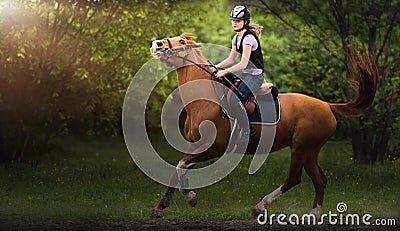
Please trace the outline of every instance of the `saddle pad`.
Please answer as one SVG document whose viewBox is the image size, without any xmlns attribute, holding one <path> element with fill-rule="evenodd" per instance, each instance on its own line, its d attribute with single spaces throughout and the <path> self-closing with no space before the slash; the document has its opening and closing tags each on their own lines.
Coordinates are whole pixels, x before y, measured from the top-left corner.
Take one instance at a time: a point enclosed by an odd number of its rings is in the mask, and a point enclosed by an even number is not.
<svg viewBox="0 0 400 231">
<path fill-rule="evenodd" d="M 249 120 L 251 125 L 275 125 L 279 122 L 280 118 L 280 104 L 279 97 L 273 98 L 271 94 L 266 95 L 256 95 L 256 99 L 257 103 L 255 111 L 249 116 Z M 229 113 L 222 108 L 222 114 L 232 120 L 236 119 Z M 224 95 L 221 102 L 227 105 L 226 95 Z"/>
<path fill-rule="evenodd" d="M 278 96 L 275 100 L 269 95 L 256 95 L 257 105 L 257 107 L 254 113 L 249 116 L 250 124 L 267 125 L 275 125 L 279 122 L 280 118 L 280 104 Z"/>
</svg>

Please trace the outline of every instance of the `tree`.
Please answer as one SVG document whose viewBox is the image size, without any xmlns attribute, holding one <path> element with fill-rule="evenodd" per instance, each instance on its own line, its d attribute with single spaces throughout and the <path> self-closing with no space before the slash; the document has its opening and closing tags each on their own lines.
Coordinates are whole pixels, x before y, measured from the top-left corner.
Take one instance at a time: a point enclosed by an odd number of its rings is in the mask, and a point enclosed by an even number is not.
<svg viewBox="0 0 400 231">
<path fill-rule="evenodd" d="M 398 97 L 400 86 L 399 76 L 400 72 L 399 64 L 400 60 L 399 54 L 400 50 L 399 44 L 400 36 L 400 2 L 388 0 L 374 1 L 354 1 L 340 0 L 318 1 L 314 0 L 306 1 L 281 1 L 277 2 L 260 0 L 259 2 L 264 10 L 280 19 L 283 24 L 295 31 L 308 35 L 309 39 L 318 41 L 326 54 L 345 65 L 346 55 L 350 44 L 360 47 L 374 56 L 378 64 L 381 77 L 380 85 L 374 106 L 365 112 L 360 117 L 347 120 L 345 124 L 352 138 L 354 161 L 361 163 L 383 162 L 385 158 L 396 146 L 391 139 L 391 131 L 398 122 L 400 113 L 397 107 L 399 103 Z M 351 91 L 340 76 L 336 82 L 335 90 L 344 102 L 351 98 Z M 295 21 L 299 21 L 306 27 L 302 28 Z M 330 67 L 336 67 L 326 62 L 324 63 Z M 322 63 L 325 61 L 317 57 Z M 320 54 L 318 56 L 327 57 Z"/>
<path fill-rule="evenodd" d="M 144 1 L 98 1 L 76 0 L 71 1 L 55 0 L 32 1 L 28 0 L 4 0 L 0 5 L 0 161 L 20 160 L 34 153 L 46 154 L 51 138 L 67 133 L 92 134 L 115 134 L 120 131 L 121 111 L 124 95 L 132 76 L 150 57 L 148 49 L 150 40 L 182 33 L 181 28 L 192 22 L 194 17 L 190 14 L 180 14 L 181 11 L 192 11 L 190 4 L 182 4 L 185 2 L 168 2 L 160 0 Z M 156 107 L 161 107 L 161 102 Z"/>
</svg>

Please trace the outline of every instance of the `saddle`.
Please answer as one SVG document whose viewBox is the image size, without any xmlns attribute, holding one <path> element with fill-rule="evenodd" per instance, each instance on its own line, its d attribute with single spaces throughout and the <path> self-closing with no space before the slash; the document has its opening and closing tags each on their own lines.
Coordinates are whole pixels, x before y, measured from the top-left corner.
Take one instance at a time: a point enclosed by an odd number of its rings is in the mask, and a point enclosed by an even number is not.
<svg viewBox="0 0 400 231">
<path fill-rule="evenodd" d="M 263 83 L 257 92 L 250 97 L 244 103 L 243 101 L 243 105 L 249 117 L 250 124 L 273 125 L 278 124 L 280 117 L 280 103 L 278 97 L 278 89 L 271 83 Z M 230 100 L 233 94 L 235 89 L 241 84 L 241 80 L 237 78 L 235 79 L 234 75 L 229 75 L 224 79 L 224 83 L 229 89 L 222 98 L 222 103 L 230 109 Z M 222 107 L 222 112 L 223 116 L 233 119 L 234 118 L 229 111 L 225 111 Z"/>
</svg>

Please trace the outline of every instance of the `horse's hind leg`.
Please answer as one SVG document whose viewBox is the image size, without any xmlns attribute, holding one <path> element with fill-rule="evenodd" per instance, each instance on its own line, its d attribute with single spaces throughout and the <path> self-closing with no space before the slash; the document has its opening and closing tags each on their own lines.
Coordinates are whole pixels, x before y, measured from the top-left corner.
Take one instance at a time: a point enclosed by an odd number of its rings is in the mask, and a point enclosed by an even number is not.
<svg viewBox="0 0 400 231">
<path fill-rule="evenodd" d="M 264 209 L 267 207 L 276 199 L 281 195 L 293 187 L 297 185 L 301 182 L 301 176 L 302 170 L 305 160 L 305 155 L 301 152 L 296 151 L 292 148 L 292 154 L 291 158 L 289 174 L 285 181 L 283 185 L 282 185 L 271 193 L 265 196 L 255 207 L 252 212 L 252 216 L 256 217 L 260 214 L 264 214 Z"/>
<path fill-rule="evenodd" d="M 327 183 L 327 179 L 321 168 L 318 163 L 317 156 L 318 155 L 315 155 L 305 163 L 304 168 L 306 172 L 310 177 L 312 180 L 315 190 L 315 196 L 313 204 L 313 208 L 310 213 L 315 215 L 318 219 L 320 217 L 321 213 L 322 206 L 324 198 L 324 191 Z"/>
</svg>

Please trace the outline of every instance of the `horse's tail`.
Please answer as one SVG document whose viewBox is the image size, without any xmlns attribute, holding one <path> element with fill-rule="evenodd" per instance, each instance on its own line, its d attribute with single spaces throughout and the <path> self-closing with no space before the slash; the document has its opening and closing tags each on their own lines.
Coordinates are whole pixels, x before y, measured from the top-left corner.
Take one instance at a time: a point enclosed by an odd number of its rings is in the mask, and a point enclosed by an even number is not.
<svg viewBox="0 0 400 231">
<path fill-rule="evenodd" d="M 344 116 L 354 116 L 359 114 L 366 109 L 371 106 L 374 101 L 375 95 L 377 90 L 379 79 L 379 75 L 377 66 L 374 58 L 372 55 L 366 54 L 364 56 L 364 62 L 359 52 L 355 48 L 351 47 L 349 49 L 349 53 L 347 57 L 347 63 L 349 70 L 350 75 L 349 77 L 349 81 L 356 93 L 356 95 L 352 101 L 345 103 L 331 103 L 330 106 L 332 110 Z"/>
</svg>

